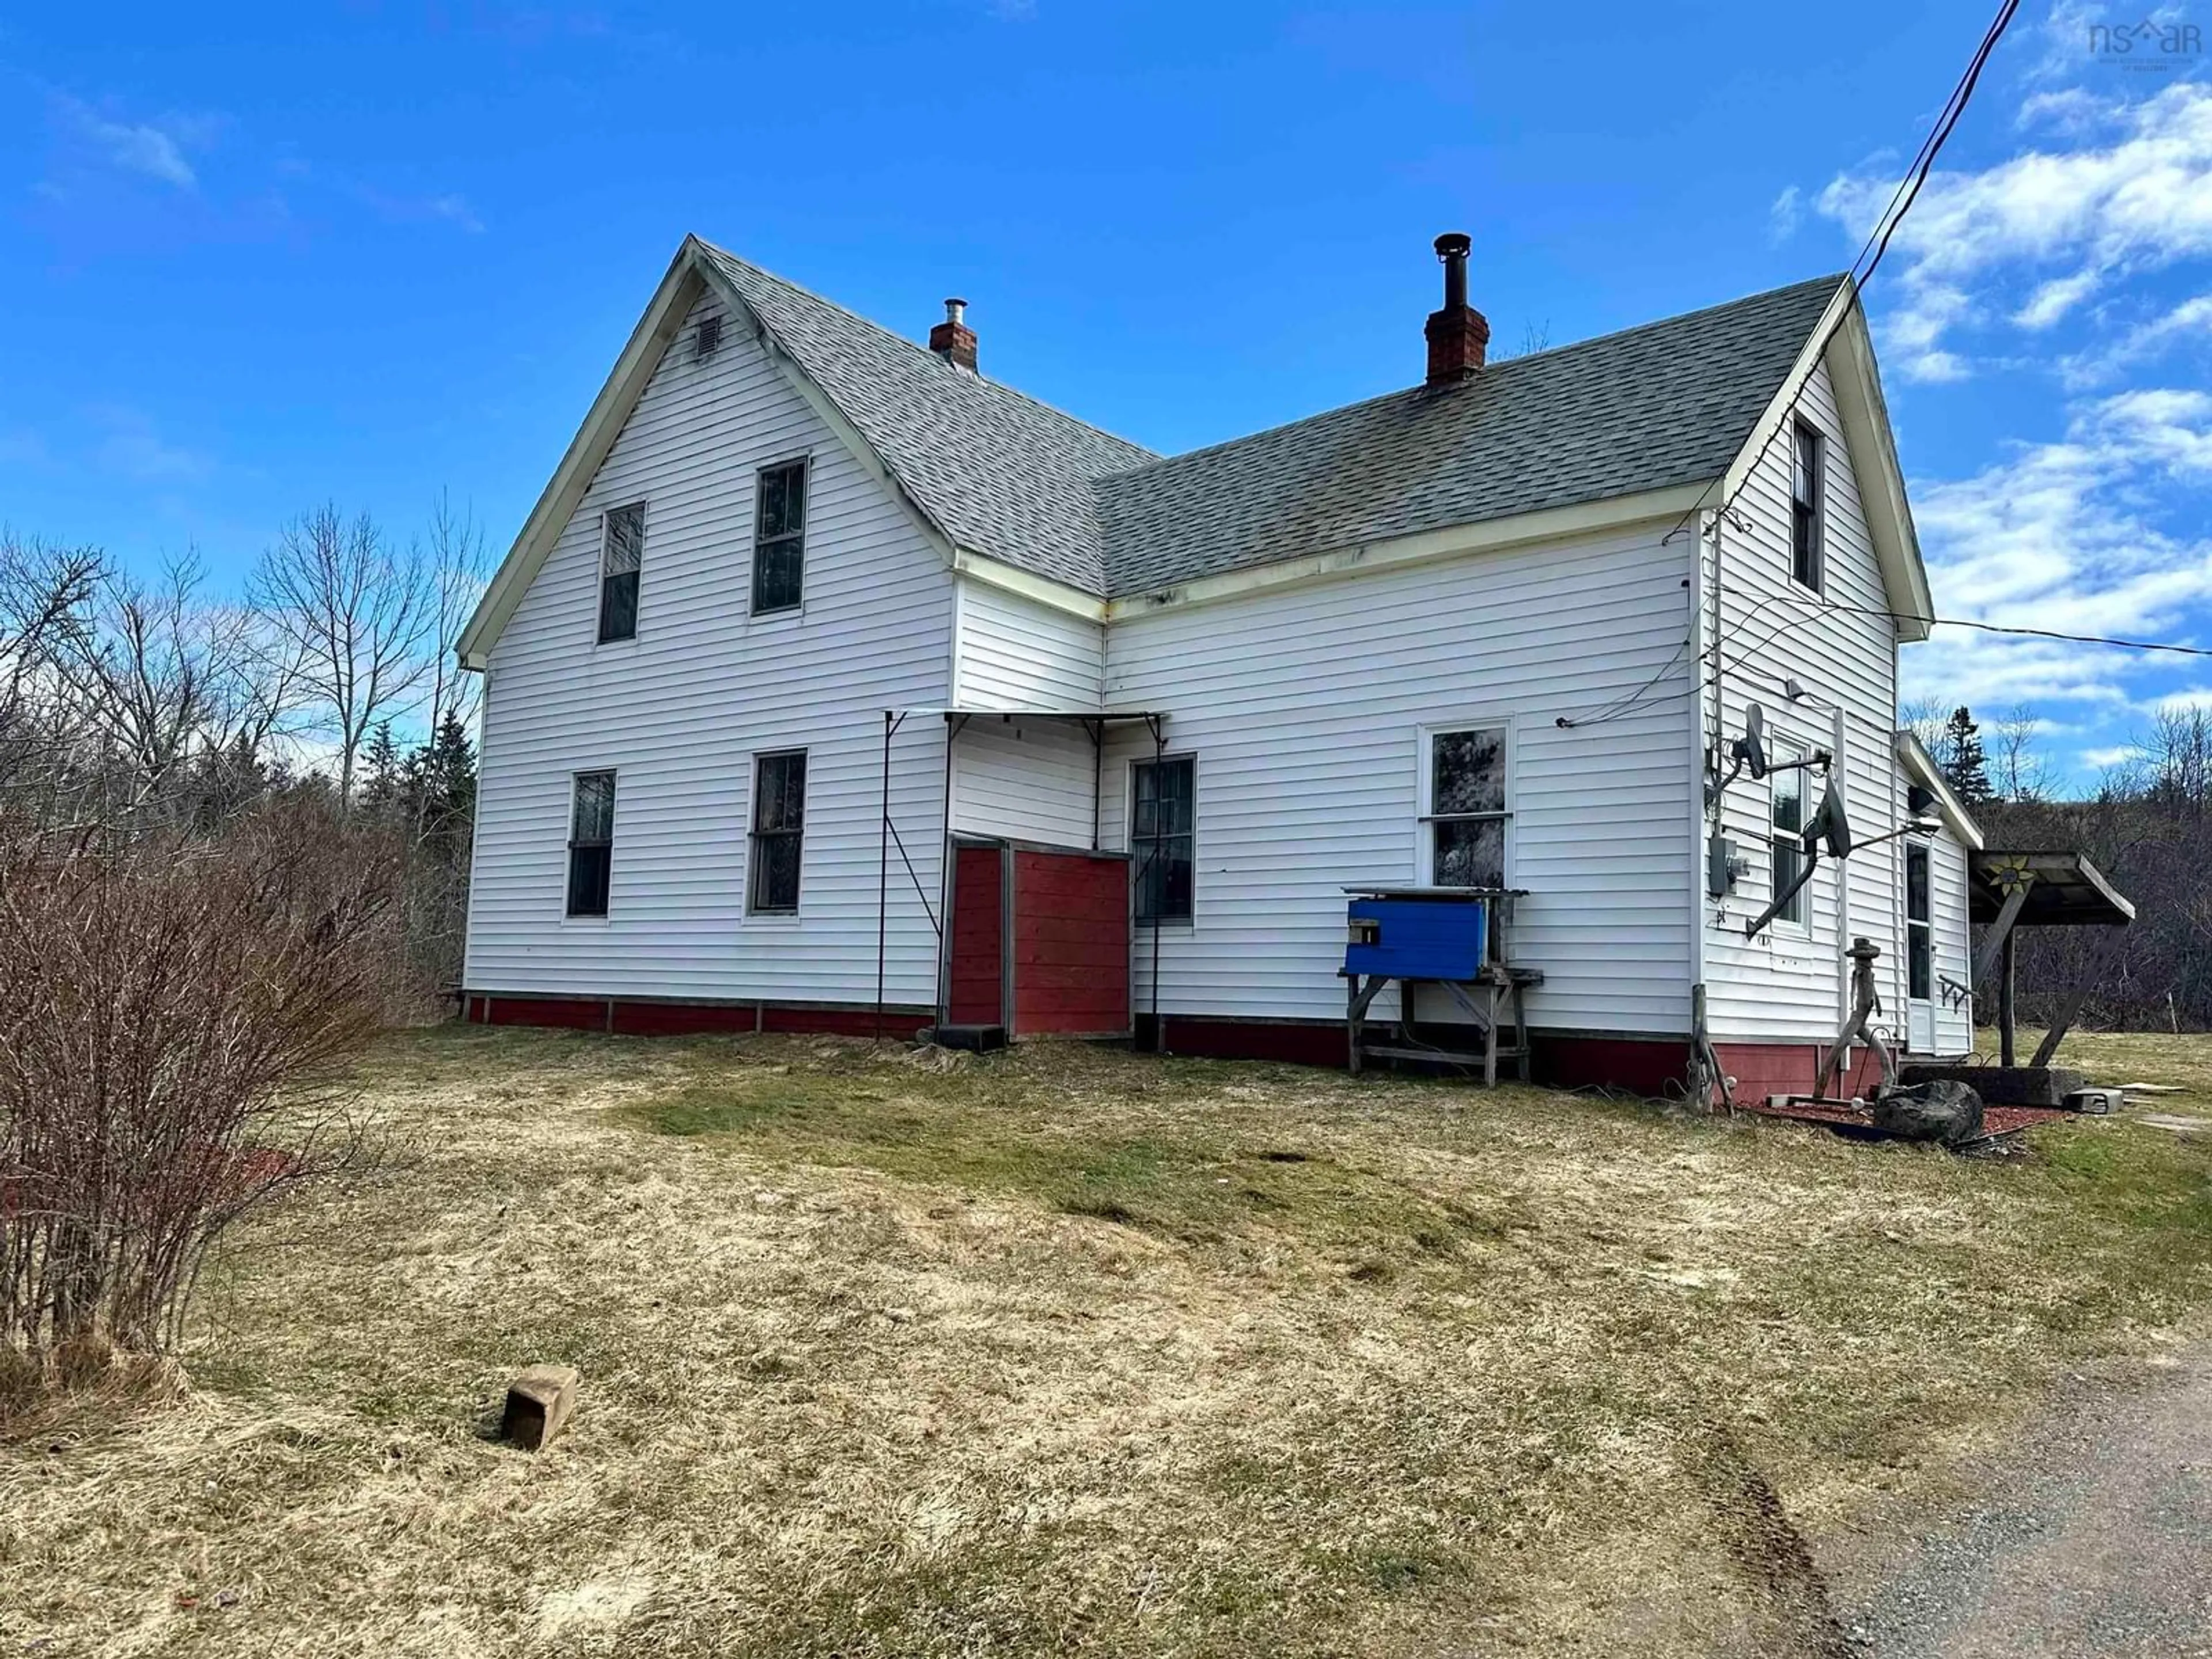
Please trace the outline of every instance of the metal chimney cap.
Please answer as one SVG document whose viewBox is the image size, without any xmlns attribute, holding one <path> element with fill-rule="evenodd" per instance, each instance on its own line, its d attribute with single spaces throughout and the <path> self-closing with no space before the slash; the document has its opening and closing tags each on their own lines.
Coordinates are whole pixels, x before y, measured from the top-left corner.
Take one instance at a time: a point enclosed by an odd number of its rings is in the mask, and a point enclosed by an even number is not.
<svg viewBox="0 0 2212 1659">
<path fill-rule="evenodd" d="M 1440 259 L 1449 260 L 1455 257 L 1465 258 L 1471 250 L 1471 238 L 1464 233 L 1447 232 L 1437 237 L 1434 242 L 1434 249 Z"/>
<path fill-rule="evenodd" d="M 947 321 L 956 325 L 963 324 L 964 312 L 968 303 L 963 298 L 948 297 L 945 301 Z"/>
</svg>

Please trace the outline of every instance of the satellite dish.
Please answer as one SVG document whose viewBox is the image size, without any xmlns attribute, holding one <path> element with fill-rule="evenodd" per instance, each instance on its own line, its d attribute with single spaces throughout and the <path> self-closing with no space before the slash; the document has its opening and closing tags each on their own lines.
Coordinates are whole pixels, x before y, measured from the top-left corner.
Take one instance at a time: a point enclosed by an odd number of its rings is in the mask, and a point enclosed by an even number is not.
<svg viewBox="0 0 2212 1659">
<path fill-rule="evenodd" d="M 1765 721 L 1762 708 L 1753 702 L 1746 709 L 1744 734 L 1733 745 L 1733 757 L 1741 763 L 1755 780 L 1764 778 L 1769 769 L 1764 743 Z"/>
<path fill-rule="evenodd" d="M 1836 777 L 1830 774 L 1820 805 L 1804 836 L 1808 848 L 1816 838 L 1823 843 L 1832 859 L 1843 860 L 1853 850 L 1852 836 L 1841 793 Z"/>
</svg>

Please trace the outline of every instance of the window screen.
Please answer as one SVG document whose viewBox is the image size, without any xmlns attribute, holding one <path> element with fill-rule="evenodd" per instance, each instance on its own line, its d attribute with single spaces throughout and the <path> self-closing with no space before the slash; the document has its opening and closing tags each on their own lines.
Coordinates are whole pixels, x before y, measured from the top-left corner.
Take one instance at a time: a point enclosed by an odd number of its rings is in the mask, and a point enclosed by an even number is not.
<svg viewBox="0 0 2212 1659">
<path fill-rule="evenodd" d="M 636 504 L 607 511 L 604 518 L 602 574 L 598 637 L 602 643 L 635 638 L 637 623 L 639 586 L 644 538 L 644 506 Z"/>
<path fill-rule="evenodd" d="M 574 775 L 568 863 L 567 913 L 570 916 L 604 917 L 609 910 L 616 779 L 614 771 L 580 773 Z"/>
<path fill-rule="evenodd" d="M 801 871 L 807 757 L 803 750 L 758 756 L 756 769 L 748 907 L 754 914 L 789 914 L 798 910 Z"/>
<path fill-rule="evenodd" d="M 1136 919 L 1140 924 L 1189 921 L 1194 915 L 1194 757 L 1182 756 L 1137 763 L 1134 769 L 1131 843 L 1134 858 Z"/>
<path fill-rule="evenodd" d="M 803 599 L 804 537 L 807 501 L 807 465 L 801 460 L 762 470 L 757 477 L 756 538 L 752 584 L 752 611 L 757 614 L 798 608 Z"/>
<path fill-rule="evenodd" d="M 1505 729 L 1496 727 L 1435 732 L 1431 737 L 1430 823 L 1431 836 L 1431 884 L 1438 886 L 1502 888 L 1504 884 L 1507 808 Z"/>
</svg>

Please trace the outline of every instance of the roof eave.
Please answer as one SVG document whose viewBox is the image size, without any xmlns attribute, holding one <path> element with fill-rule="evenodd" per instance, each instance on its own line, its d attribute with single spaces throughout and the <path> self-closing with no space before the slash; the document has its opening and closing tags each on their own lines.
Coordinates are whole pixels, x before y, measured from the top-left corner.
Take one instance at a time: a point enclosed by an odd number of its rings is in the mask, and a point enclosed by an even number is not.
<svg viewBox="0 0 2212 1659">
<path fill-rule="evenodd" d="M 1925 748 L 1912 732 L 1906 730 L 1895 733 L 1895 752 L 1906 770 L 1934 796 L 1939 813 L 1954 838 L 1971 851 L 1979 852 L 1984 845 L 1983 834 Z"/>
<path fill-rule="evenodd" d="M 611 447 L 700 289 L 696 237 L 686 236 L 568 448 L 455 643 L 459 667 L 479 672 L 488 667 L 492 649 Z"/>
<path fill-rule="evenodd" d="M 1863 511 L 1882 579 L 1891 619 L 1901 642 L 1926 639 L 1935 617 L 1931 592 L 1911 516 L 1864 313 L 1855 283 L 1846 276 L 1728 470 L 1719 499 L 1732 500 L 1789 421 L 1814 368 L 1825 359 L 1859 487 Z"/>
<path fill-rule="evenodd" d="M 1252 565 L 1112 598 L 1104 605 L 1109 622 L 1232 599 L 1259 592 L 1574 537 L 1605 533 L 1648 521 L 1674 520 L 1692 510 L 1711 491 L 1708 478 L 1664 488 L 1363 542 L 1334 550 Z"/>
</svg>

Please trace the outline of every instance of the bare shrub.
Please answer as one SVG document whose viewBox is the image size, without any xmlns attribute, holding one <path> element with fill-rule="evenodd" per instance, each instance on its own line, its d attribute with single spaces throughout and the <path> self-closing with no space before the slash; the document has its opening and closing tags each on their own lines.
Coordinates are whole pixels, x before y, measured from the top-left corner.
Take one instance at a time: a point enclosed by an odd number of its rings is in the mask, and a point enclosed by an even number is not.
<svg viewBox="0 0 2212 1659">
<path fill-rule="evenodd" d="M 209 1246 L 241 1213 L 358 1154 L 359 1130 L 334 1068 L 376 1029 L 381 994 L 398 957 L 391 838 L 350 829 L 311 802 L 278 802 L 248 813 L 216 840 L 174 834 L 60 837 L 22 825 L 0 834 L 0 959 L 9 965 L 0 999 L 0 1346 L 52 1365 L 89 1341 L 148 1353 L 173 1346 Z"/>
</svg>

